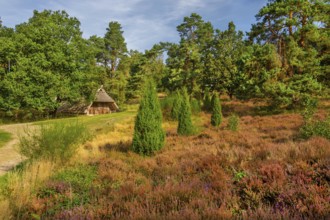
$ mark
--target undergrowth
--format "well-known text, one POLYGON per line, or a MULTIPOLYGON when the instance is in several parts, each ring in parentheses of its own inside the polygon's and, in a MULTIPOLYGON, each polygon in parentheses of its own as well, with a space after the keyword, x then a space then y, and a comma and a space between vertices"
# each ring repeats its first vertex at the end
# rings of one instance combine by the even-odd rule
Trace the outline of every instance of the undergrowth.
POLYGON ((59 160, 65 162, 72 157, 75 153, 79 144, 83 143, 90 137, 87 129, 84 125, 77 122, 73 123, 65 123, 60 122, 49 125, 41 125, 40 130, 32 129, 26 130, 24 135, 20 136, 19 152, 24 156, 32 160, 43 158, 53 160, 59 160))

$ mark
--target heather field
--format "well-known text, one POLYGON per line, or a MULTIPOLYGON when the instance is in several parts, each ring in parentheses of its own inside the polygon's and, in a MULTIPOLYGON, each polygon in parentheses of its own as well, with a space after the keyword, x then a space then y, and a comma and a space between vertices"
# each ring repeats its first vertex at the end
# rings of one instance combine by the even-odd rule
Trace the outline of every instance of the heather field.
MULTIPOLYGON (((2 195, 0 205, 0 212, 3 218, 24 219, 237 219, 328 219, 330 211, 330 140, 324 137, 314 136, 306 139, 302 137, 303 118, 299 112, 291 112, 265 115, 261 104, 249 102, 225 101, 222 105, 224 118, 220 127, 216 128, 210 125, 210 114, 201 112, 193 116, 194 125, 198 128, 195 134, 190 136, 177 136, 177 122, 166 120, 166 110, 163 111, 164 117, 163 127, 166 132, 166 143, 163 149, 149 157, 143 157, 130 150, 135 120, 131 117, 117 122, 109 132, 100 134, 80 145, 76 154, 68 161, 61 163, 41 159, 27 164, 19 171, 10 173, 1 179, 2 195), (228 118, 233 111, 240 117, 237 131, 233 131, 228 128, 228 118)), ((325 120, 329 110, 329 101, 322 100, 313 120, 325 120)))

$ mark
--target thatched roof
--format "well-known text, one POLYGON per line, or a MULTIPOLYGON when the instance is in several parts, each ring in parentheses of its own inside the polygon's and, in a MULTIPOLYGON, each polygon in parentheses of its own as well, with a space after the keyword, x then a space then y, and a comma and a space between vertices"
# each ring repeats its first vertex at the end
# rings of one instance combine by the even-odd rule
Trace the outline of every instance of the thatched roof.
POLYGON ((89 104, 83 103, 75 103, 63 102, 59 108, 57 110, 57 114, 66 114, 75 115, 86 114, 89 106, 89 104))
POLYGON ((97 92, 95 98, 94 102, 101 102, 105 103, 110 102, 115 102, 105 91, 102 86, 97 92))

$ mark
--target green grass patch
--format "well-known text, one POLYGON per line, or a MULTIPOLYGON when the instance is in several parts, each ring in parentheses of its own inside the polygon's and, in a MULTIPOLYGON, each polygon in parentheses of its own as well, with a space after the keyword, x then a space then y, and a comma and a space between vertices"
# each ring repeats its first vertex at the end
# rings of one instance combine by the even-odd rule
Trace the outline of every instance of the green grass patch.
POLYGON ((93 183, 97 177, 97 166, 91 165, 78 164, 74 166, 66 168, 52 176, 51 178, 39 192, 37 193, 39 198, 43 198, 48 204, 52 204, 42 216, 42 218, 48 218, 61 211, 65 210, 69 210, 73 208, 73 207, 82 206, 91 202, 94 198, 91 193, 96 190, 92 190, 96 187, 93 183))
POLYGON ((0 148, 2 147, 11 140, 12 135, 9 133, 2 130, 0 130, 0 148))
POLYGON ((91 132, 106 133, 110 131, 112 131, 114 124, 123 121, 123 120, 135 117, 136 113, 137 113, 138 105, 132 105, 128 106, 126 111, 122 112, 115 113, 102 115, 86 116, 81 116, 68 118, 54 119, 43 121, 36 122, 33 124, 38 125, 53 124, 58 122, 69 123, 73 123, 78 121, 80 123, 85 125, 91 132))

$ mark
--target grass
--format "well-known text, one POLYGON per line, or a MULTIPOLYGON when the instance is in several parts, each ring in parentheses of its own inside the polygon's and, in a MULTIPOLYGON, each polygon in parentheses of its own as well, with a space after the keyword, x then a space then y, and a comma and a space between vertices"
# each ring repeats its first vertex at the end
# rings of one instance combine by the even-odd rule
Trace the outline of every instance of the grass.
POLYGON ((0 130, 0 148, 2 147, 11 140, 11 134, 2 130, 0 130))
POLYGON ((90 131, 100 133, 106 133, 112 130, 113 130, 114 123, 115 124, 124 120, 128 118, 132 118, 135 117, 137 111, 138 105, 132 105, 125 111, 116 113, 103 115, 87 116, 81 116, 68 118, 54 119, 43 121, 36 122, 33 124, 38 125, 42 125, 53 124, 58 122, 65 123, 75 123, 77 122, 85 125, 90 131))

